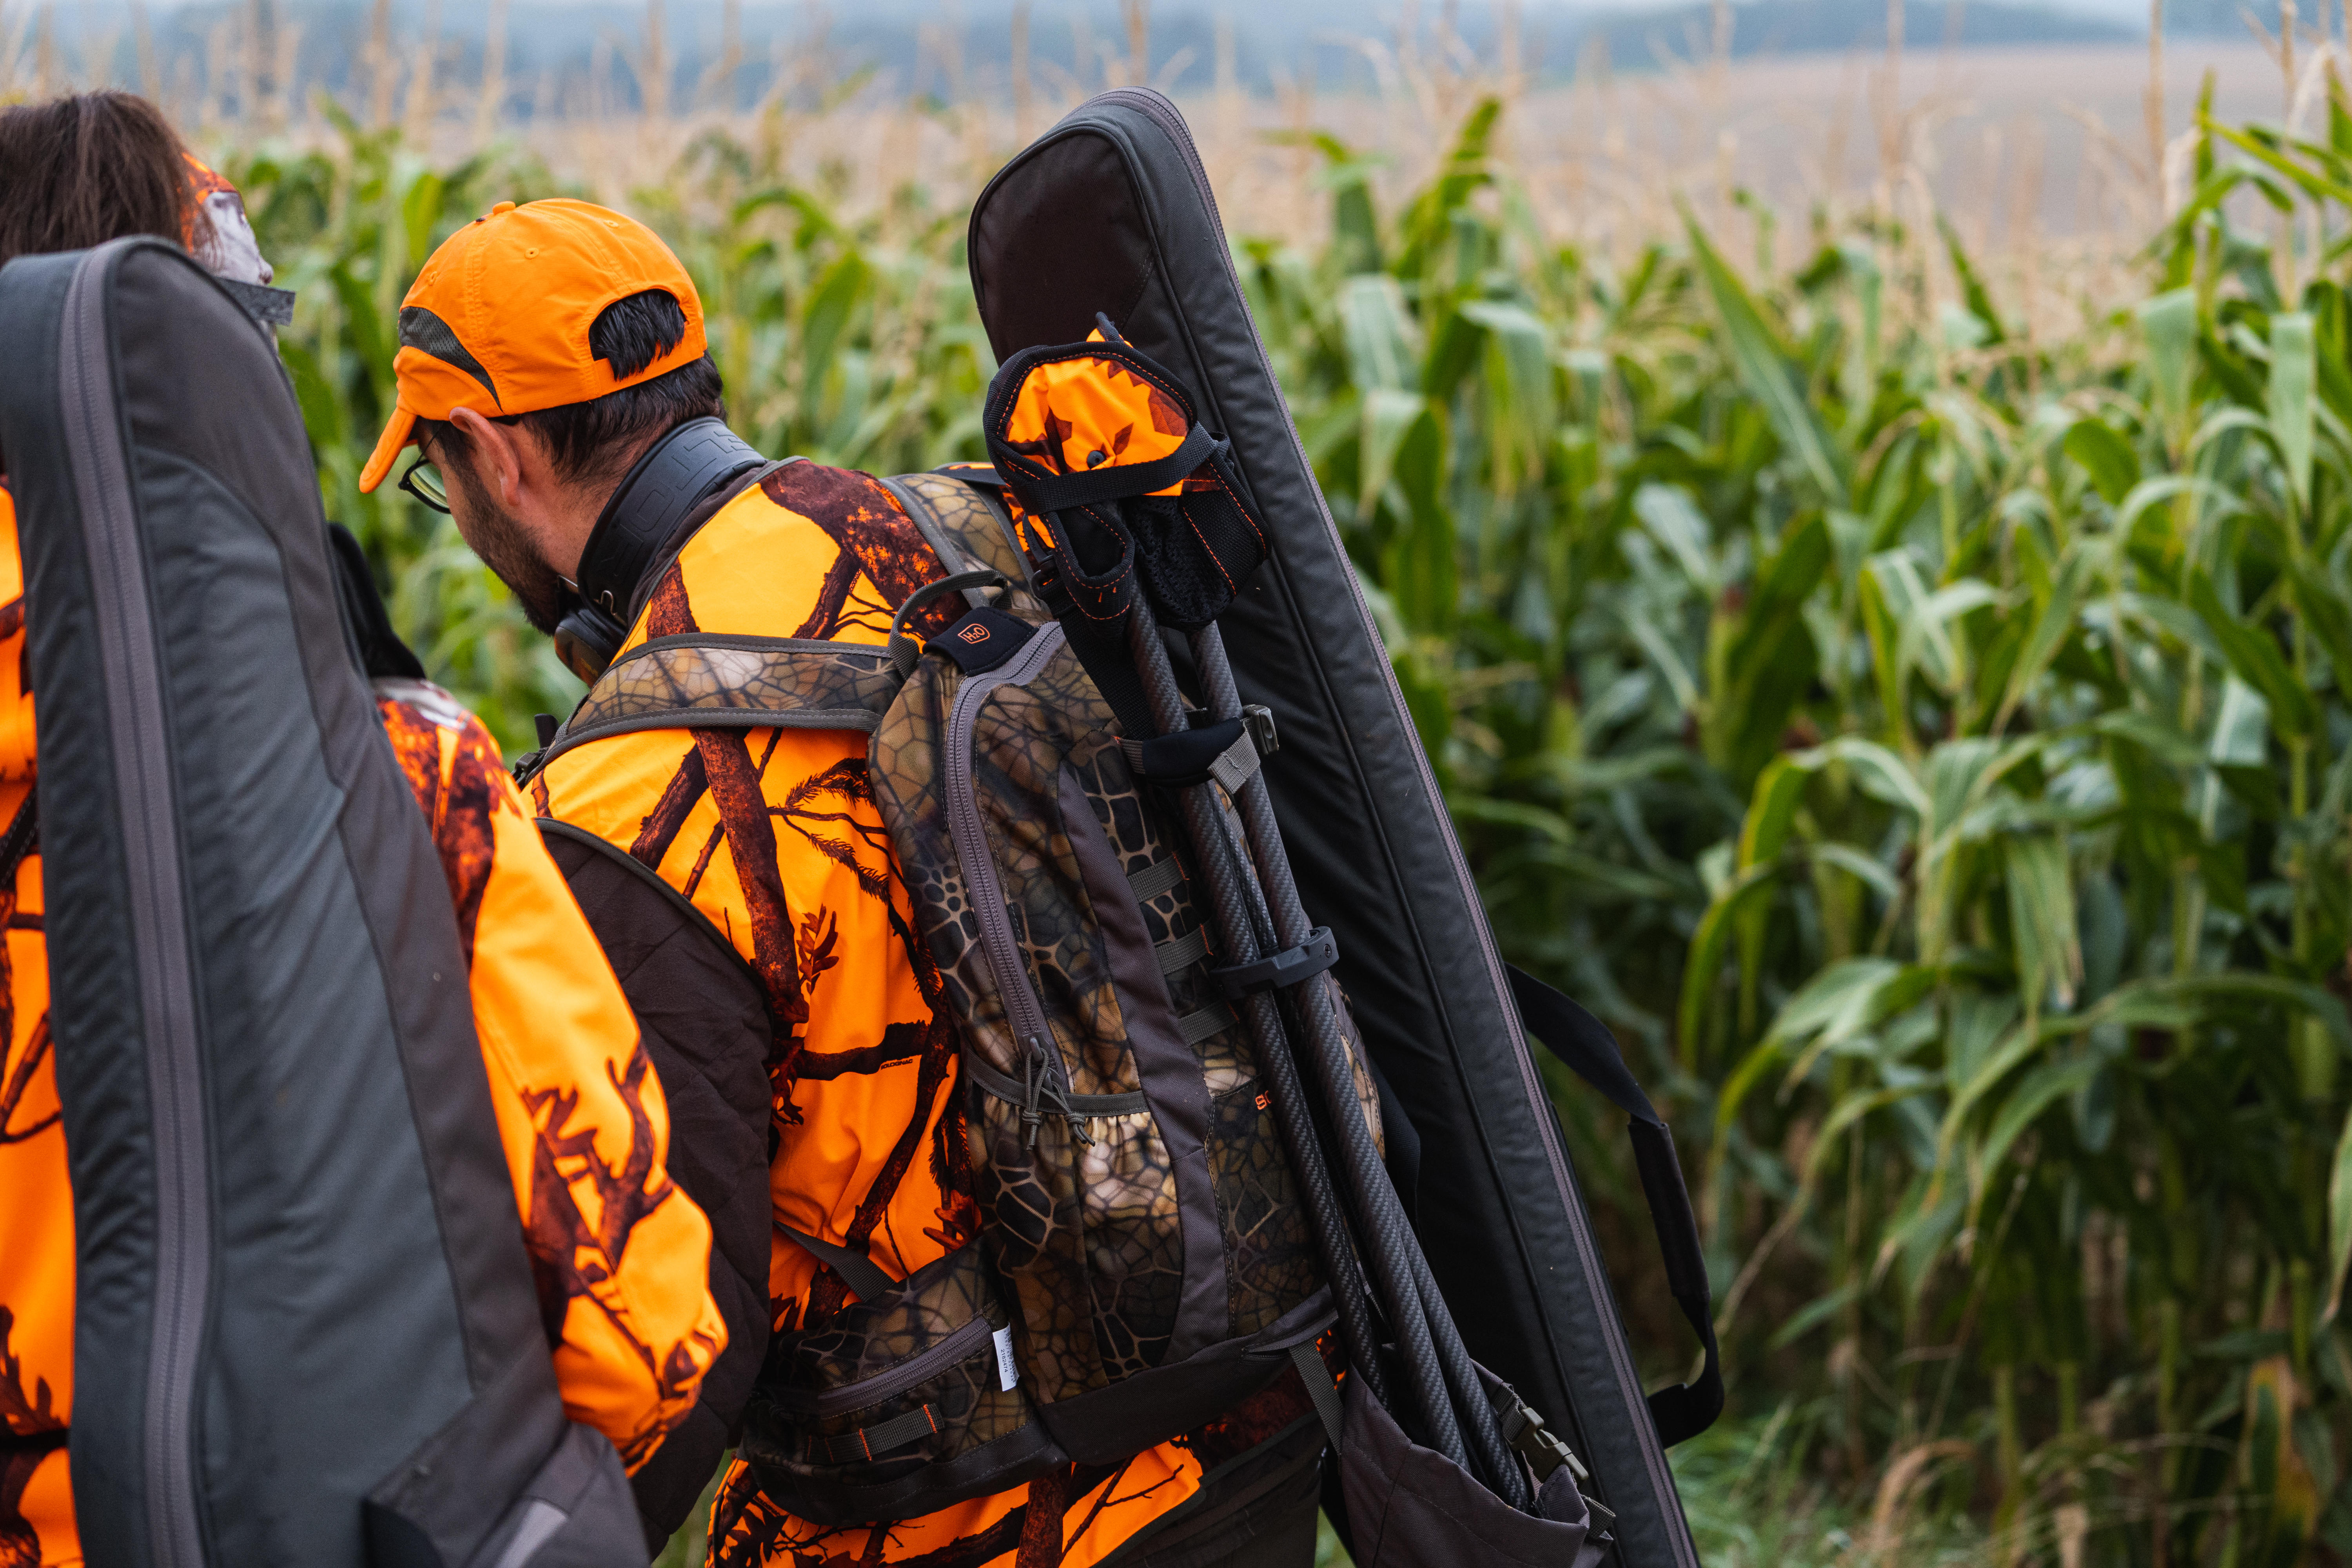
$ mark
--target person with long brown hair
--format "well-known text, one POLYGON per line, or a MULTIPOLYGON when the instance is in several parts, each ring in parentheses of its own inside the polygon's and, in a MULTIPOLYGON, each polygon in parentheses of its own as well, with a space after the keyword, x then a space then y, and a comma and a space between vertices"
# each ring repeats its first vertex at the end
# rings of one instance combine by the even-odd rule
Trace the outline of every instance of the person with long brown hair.
POLYGON ((146 100, 124 91, 99 91, 0 110, 0 264, 17 256, 88 248, 127 235, 152 235, 199 250, 210 233, 180 138, 159 110, 146 100))
MULTIPOLYGON (((466 934, 474 1017, 565 1414, 607 1438, 634 1473, 695 1408, 703 1375, 726 1346, 726 1327, 709 1292, 709 1224, 668 1173, 669 1110, 625 997, 548 853, 487 729, 424 674, 392 632, 355 542, 337 531, 342 585, 389 741, 428 823, 466 934)), ((68 1568, 83 1561, 66 1450, 75 1389, 76 1217, 49 1026, 40 851, 35 835, 36 739, 16 510, 0 454, 0 1568, 68 1568)), ((155 107, 130 94, 101 91, 0 111, 0 261, 146 234, 185 247, 224 281, 255 287, 270 278, 232 186, 192 157, 155 107)))

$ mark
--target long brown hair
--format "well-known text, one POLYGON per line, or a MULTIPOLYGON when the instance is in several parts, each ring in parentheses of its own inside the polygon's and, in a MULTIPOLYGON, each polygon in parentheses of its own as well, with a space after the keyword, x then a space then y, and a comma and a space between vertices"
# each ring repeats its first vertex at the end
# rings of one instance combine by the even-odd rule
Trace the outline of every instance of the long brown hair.
POLYGON ((205 222, 182 142, 162 112, 148 100, 131 93, 106 89, 0 110, 0 264, 20 255, 82 249, 127 235, 152 235, 188 247, 202 239, 205 222))

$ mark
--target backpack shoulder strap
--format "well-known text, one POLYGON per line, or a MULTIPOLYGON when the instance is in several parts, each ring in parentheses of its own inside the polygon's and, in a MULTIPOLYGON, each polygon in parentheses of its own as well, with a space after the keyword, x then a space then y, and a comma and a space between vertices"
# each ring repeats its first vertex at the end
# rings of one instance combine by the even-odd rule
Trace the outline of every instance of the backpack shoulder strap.
POLYGON ((696 728, 875 730, 903 681, 887 649, 880 646, 725 634, 694 634, 653 639, 624 653, 604 674, 545 747, 518 763, 518 777, 526 781, 567 750, 603 737, 646 729, 696 728))
MULTIPOLYGON (((992 468, 977 464, 952 464, 933 471, 896 476, 879 481, 901 502, 950 574, 989 569, 1021 585, 1030 583, 1027 563, 1016 539, 1003 485, 992 468)), ((994 606, 1024 619, 1040 622, 1050 617, 1043 605, 1024 589, 994 606)), ((973 609, 990 602, 985 590, 966 590, 967 602, 973 609)))
MULTIPOLYGON (((675 728, 806 728, 875 731, 904 679, 886 647, 811 639, 698 633, 653 639, 625 652, 603 671, 577 709, 562 725, 544 730, 542 747, 517 761, 516 777, 526 783, 563 752, 590 741, 638 730, 675 728)), ((1024 583, 1025 573, 994 470, 981 465, 951 465, 948 469, 877 479, 912 519, 940 563, 941 578, 991 571, 1024 583)), ((1017 590, 997 606, 1035 622, 1049 618, 1041 604, 1017 590)), ((963 595, 973 607, 988 602, 988 592, 973 587, 963 595)))

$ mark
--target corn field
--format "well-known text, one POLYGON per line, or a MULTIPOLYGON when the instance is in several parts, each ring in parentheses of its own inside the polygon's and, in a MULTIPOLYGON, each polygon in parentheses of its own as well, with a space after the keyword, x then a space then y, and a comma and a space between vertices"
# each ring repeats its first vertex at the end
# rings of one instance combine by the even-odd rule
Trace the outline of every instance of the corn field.
MULTIPOLYGON (((1973 255, 1958 223, 1894 186, 1784 221, 1758 201, 1649 205, 1647 231, 1566 240, 1507 150, 1513 95, 1439 97, 1449 135, 1409 181, 1297 109, 1271 142, 1315 210, 1236 233, 1244 282, 1512 959, 1575 993, 1612 1025, 1677 1128, 1707 1230, 1733 1410, 1675 1458, 1710 1563, 2271 1564, 2352 1559, 2352 1349, 2338 1309, 2352 1242, 2352 107, 2326 49, 2305 60, 2294 131, 2198 119, 2172 148, 2172 195, 2092 266, 1973 255)), ((700 287, 735 427, 761 449, 889 473, 980 457, 979 406, 993 367, 963 273, 963 184, 860 188, 847 163, 806 159, 782 108, 681 133, 625 199, 675 244, 700 287)), ((583 190, 512 138, 468 143, 320 104, 320 133, 215 138, 298 310, 280 342, 316 446, 328 512, 361 532, 425 663, 517 748, 580 689, 440 517, 354 480, 391 402, 395 307, 432 246, 490 203, 583 190)), ((1678 1377, 1685 1356, 1612 1115, 1562 1072, 1555 1089, 1652 1372, 1678 1377)), ((933 120, 919 131, 982 165, 1012 151, 1009 130, 933 120)))

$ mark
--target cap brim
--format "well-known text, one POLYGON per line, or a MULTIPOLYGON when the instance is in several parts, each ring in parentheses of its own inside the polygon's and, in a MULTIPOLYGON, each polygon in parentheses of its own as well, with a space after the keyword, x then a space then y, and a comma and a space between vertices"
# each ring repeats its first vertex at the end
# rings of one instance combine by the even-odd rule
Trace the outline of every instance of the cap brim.
POLYGON ((396 404, 394 411, 360 476, 358 488, 362 494, 372 492, 382 483, 404 447, 410 444, 417 415, 404 404, 396 404))

